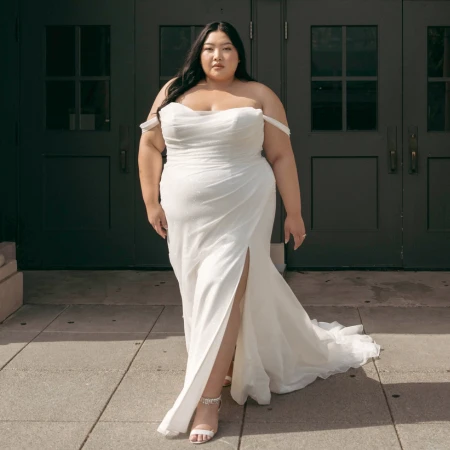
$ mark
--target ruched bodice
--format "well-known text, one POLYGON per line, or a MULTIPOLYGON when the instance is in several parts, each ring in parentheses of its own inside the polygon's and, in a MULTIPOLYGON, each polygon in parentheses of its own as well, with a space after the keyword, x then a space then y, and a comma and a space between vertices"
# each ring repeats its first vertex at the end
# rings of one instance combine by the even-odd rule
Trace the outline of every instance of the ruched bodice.
POLYGON ((216 163, 226 163, 233 164, 239 162, 255 160, 260 158, 264 136, 264 123, 262 111, 251 107, 245 108, 238 108, 221 111, 195 111, 179 103, 171 103, 160 111, 162 121, 161 126, 167 150, 167 160, 169 164, 175 163, 192 164, 201 163, 205 164, 216 163))
MULTIPOLYGON (((332 374, 362 365, 370 358, 379 354, 379 346, 368 336, 362 335, 362 326, 344 327, 337 322, 327 323, 311 320, 288 285, 275 267, 270 257, 270 243, 276 205, 276 181, 272 168, 261 153, 266 121, 289 135, 289 127, 264 114, 261 109, 242 107, 219 111, 196 111, 178 103, 171 103, 160 110, 161 127, 167 150, 167 159, 160 181, 161 205, 166 215, 168 226, 167 241, 170 261, 179 284, 182 299, 185 336, 188 356, 184 385, 174 404, 158 428, 159 432, 169 435, 185 432, 207 382, 223 338, 248 250, 250 256, 246 291, 241 302, 242 318, 235 354, 231 397, 242 405, 249 395, 260 404, 269 404, 271 392, 284 393, 299 389, 311 383, 318 377, 325 378, 332 374)), ((140 125, 144 133, 160 123, 155 117, 140 125)))
MULTIPOLYGON (((268 122, 289 135, 290 131, 288 127, 277 120, 263 114, 261 109, 250 107, 240 107, 216 111, 196 111, 180 103, 172 102, 161 109, 160 116, 162 120, 161 127, 167 150, 167 162, 171 164, 179 163, 188 164, 197 164, 234 163, 250 161, 256 161, 260 158, 264 139, 264 121, 268 122)), ((148 131, 160 123, 156 116, 140 125, 142 132, 148 131)))

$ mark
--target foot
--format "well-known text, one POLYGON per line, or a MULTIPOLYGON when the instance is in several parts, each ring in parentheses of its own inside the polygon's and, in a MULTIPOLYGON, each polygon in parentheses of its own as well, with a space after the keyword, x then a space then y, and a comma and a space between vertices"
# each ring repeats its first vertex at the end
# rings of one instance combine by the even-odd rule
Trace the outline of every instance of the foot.
MULTIPOLYGON (((220 405, 218 404, 211 404, 207 405, 200 402, 199 403, 196 410, 196 414, 193 423, 192 430, 196 429, 200 429, 212 431, 214 434, 217 430, 218 426, 218 412, 220 405)), ((194 433, 190 435, 189 440, 196 443, 205 442, 211 439, 212 437, 207 435, 194 433)))
POLYGON ((223 385, 223 387, 227 387, 231 385, 231 379, 233 371, 233 360, 230 365, 229 369, 227 373, 227 377, 229 377, 229 379, 227 378, 225 378, 223 385))

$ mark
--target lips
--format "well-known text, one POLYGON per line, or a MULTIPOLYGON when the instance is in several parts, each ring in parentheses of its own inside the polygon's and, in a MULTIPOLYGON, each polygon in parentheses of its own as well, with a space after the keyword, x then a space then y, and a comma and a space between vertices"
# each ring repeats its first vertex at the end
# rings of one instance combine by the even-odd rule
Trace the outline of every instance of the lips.
POLYGON ((222 68, 225 66, 221 65, 213 65, 213 68, 222 68))

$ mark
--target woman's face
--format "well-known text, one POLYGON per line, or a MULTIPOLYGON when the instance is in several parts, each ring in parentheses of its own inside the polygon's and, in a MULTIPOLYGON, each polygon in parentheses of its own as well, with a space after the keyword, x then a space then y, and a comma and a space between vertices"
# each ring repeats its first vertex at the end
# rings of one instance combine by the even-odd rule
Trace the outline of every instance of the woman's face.
POLYGON ((224 80, 233 77, 239 62, 239 58, 238 53, 227 34, 221 31, 210 32, 204 43, 201 54, 201 65, 207 77, 216 81, 224 80))

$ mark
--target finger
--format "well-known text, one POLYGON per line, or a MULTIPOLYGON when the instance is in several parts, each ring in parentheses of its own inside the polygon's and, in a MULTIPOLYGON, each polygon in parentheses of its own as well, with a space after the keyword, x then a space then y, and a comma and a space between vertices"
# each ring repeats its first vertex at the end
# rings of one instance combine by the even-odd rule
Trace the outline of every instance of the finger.
POLYGON ((158 222, 153 222, 152 225, 154 229, 157 233, 159 235, 162 237, 163 237, 161 234, 161 229, 159 224, 159 220, 158 222))
POLYGON ((157 225, 157 232, 161 237, 165 239, 165 232, 162 228, 160 220, 157 225))
POLYGON ((287 244, 288 243, 290 239, 290 235, 289 230, 285 229, 285 244, 287 244))
POLYGON ((294 246, 294 250, 295 250, 301 245, 301 241, 298 235, 294 235, 294 241, 295 245, 294 246))

